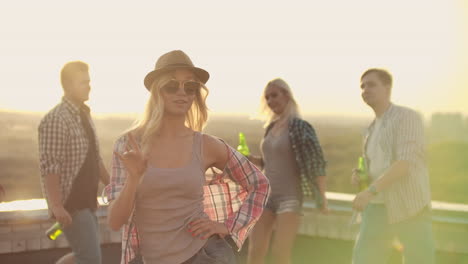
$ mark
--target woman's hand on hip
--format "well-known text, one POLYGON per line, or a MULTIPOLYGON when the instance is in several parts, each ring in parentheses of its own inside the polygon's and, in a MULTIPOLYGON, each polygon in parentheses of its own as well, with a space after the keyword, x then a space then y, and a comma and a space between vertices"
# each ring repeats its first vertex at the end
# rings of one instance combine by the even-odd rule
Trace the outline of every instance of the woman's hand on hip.
POLYGON ((201 238, 202 239, 206 239, 216 234, 220 235, 220 237, 224 237, 224 236, 229 234, 229 232, 227 228, 223 223, 218 223, 220 222, 213 221, 207 218, 200 218, 189 223, 188 227, 188 231, 190 232, 192 236, 201 238))

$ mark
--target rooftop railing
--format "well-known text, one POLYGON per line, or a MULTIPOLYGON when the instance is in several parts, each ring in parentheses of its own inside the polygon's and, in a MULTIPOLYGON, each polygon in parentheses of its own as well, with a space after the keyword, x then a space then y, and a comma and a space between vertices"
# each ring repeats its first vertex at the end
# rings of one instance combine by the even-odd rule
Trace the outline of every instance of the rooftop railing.
MULTIPOLYGON (((16 254, 58 248, 65 248, 69 245, 62 235, 54 242, 45 237, 45 231, 54 223, 49 218, 45 201, 42 199, 26 200, 0 203, 0 259, 3 254, 16 254)), ((358 231, 359 225, 350 224, 352 213, 351 205, 354 195, 350 194, 328 192, 330 214, 326 215, 320 214, 316 208, 314 203, 306 201, 304 205, 304 214, 299 231, 299 235, 350 241, 354 240, 358 231)), ((468 254, 468 205, 432 201, 433 215, 433 227, 437 250, 440 251, 461 254, 468 254)), ((120 232, 113 231, 106 225, 107 207, 103 202, 97 211, 100 227, 101 244, 111 244, 120 243, 120 232)))

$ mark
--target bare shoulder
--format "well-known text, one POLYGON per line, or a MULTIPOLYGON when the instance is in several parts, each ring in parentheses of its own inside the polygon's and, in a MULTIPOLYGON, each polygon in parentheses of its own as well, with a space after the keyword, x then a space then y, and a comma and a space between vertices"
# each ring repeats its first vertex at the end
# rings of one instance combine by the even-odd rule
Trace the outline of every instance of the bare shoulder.
POLYGON ((212 153, 213 152, 217 153, 226 151, 226 146, 224 142, 220 139, 216 137, 207 134, 203 134, 203 143, 204 149, 208 152, 212 153))
POLYGON ((226 144, 220 139, 211 135, 203 134, 203 154, 205 158, 206 166, 207 167, 215 166, 219 169, 223 169, 226 163, 228 158, 228 154, 226 144))

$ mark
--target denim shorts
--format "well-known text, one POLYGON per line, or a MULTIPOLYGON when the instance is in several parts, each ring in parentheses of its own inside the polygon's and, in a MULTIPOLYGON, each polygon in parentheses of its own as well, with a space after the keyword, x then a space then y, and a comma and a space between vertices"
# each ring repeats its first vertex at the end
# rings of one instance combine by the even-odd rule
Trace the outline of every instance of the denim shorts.
POLYGON ((196 254, 186 261, 181 264, 236 264, 236 257, 232 249, 226 240, 221 238, 217 234, 209 238, 207 242, 196 254))
POLYGON ((300 214, 302 214, 302 200, 295 196, 281 196, 277 195, 279 196, 271 196, 268 200, 265 208, 271 211, 276 214, 279 214, 288 212, 292 212, 300 214))
POLYGON ((72 224, 63 229, 66 238, 70 245, 74 254, 76 263, 79 264, 101 264, 101 253, 99 235, 98 223, 96 215, 89 209, 83 209, 74 212, 72 215, 72 224))

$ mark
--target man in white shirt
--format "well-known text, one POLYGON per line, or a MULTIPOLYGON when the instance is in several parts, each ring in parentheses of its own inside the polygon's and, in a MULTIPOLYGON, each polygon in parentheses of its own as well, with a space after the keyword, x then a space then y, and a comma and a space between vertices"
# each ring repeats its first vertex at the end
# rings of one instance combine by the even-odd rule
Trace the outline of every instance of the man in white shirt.
MULTIPOLYGON (((369 127, 364 140, 364 156, 367 163, 368 172, 371 183, 369 188, 357 194, 353 202, 353 210, 362 211, 362 221, 359 234, 353 252, 353 264, 386 263, 390 255, 394 238, 400 240, 403 246, 403 255, 406 264, 419 263, 434 263, 434 245, 432 233, 431 208, 430 204, 431 200, 428 171, 425 161, 424 128, 423 121, 420 115, 412 109, 396 105, 391 102, 392 76, 385 70, 373 68, 366 71, 361 77, 361 83, 362 97, 365 103, 371 107, 375 113, 375 119, 369 127)), ((359 184, 359 178, 353 172, 352 180, 354 184, 359 184)))

